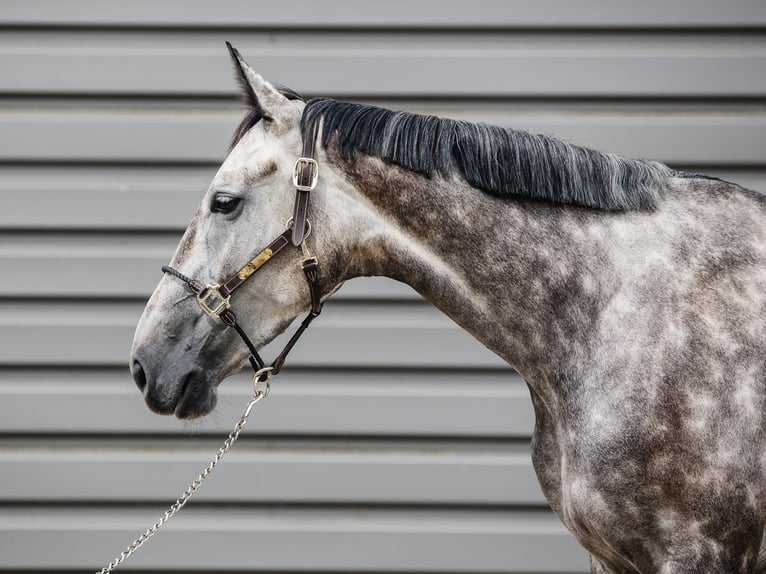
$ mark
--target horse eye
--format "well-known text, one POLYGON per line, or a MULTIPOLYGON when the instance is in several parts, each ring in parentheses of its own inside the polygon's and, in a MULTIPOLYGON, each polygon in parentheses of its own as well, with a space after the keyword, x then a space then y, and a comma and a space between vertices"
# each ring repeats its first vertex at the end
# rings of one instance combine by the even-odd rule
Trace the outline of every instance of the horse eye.
POLYGON ((233 212, 241 202, 241 198, 226 194, 219 193, 214 196, 211 207, 211 212, 226 214, 233 212))

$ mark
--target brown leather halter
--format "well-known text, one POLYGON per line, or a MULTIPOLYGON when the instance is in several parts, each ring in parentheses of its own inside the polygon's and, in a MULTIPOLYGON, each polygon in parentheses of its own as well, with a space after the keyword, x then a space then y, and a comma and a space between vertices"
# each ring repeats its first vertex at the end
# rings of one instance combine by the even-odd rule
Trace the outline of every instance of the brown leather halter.
POLYGON ((163 266, 162 270, 184 281, 195 295, 200 308, 213 319, 220 319, 226 326, 234 328, 246 345, 250 353, 249 361, 255 372, 253 378, 255 382, 266 382, 280 371, 288 354, 311 323, 321 313, 322 305, 320 288, 318 282, 318 259, 311 255, 305 242, 311 231, 311 225, 307 218, 309 195, 316 185, 318 176, 318 165, 314 157, 318 125, 315 124, 304 133, 302 156, 296 161, 293 174, 293 183, 296 189, 296 197, 293 215, 287 229, 256 255, 234 274, 222 283, 205 285, 168 266, 163 266), (239 324, 230 306, 231 295, 249 278, 286 247, 291 244, 302 249, 301 266, 309 287, 311 309, 271 366, 266 366, 255 347, 239 324))

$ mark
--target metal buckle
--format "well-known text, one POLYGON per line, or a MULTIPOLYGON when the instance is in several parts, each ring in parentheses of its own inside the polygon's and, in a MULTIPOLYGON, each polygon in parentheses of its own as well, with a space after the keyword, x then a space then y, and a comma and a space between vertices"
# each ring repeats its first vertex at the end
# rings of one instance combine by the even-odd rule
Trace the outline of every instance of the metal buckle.
POLYGON ((201 295, 197 296, 197 301, 201 309, 209 316, 215 319, 220 319, 221 312, 230 307, 230 296, 224 297, 219 292, 220 284, 214 284, 212 285, 207 285, 201 295))
POLYGON ((293 178, 293 184, 299 191, 312 191, 316 186, 318 178, 318 163, 314 159, 302 157, 297 159, 294 167, 293 178), (301 173, 306 166, 311 166, 312 170, 312 176, 309 185, 300 185, 299 181, 301 173))

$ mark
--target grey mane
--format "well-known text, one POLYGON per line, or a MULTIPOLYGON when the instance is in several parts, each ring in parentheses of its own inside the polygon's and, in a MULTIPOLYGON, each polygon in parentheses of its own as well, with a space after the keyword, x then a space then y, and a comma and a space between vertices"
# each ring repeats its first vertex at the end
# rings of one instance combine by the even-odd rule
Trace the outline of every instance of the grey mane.
POLYGON ((432 178, 436 174, 449 178, 456 169, 469 184, 492 195, 507 197, 523 197, 608 210, 653 210, 659 194, 666 186, 673 171, 661 163, 628 159, 567 143, 547 136, 494 126, 389 110, 371 106, 318 98, 308 101, 302 116, 303 133, 316 122, 323 121, 321 145, 326 148, 333 140, 343 158, 352 162, 361 153, 379 158, 387 162, 432 178))

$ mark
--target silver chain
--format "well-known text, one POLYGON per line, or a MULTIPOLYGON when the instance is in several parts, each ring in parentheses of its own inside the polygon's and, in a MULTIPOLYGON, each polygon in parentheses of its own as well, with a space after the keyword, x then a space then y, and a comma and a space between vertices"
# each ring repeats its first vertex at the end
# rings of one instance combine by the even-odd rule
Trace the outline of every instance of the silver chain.
POLYGON ((165 512, 163 516, 144 532, 113 560, 95 574, 109 574, 115 570, 142 546, 182 508, 195 493, 213 470, 219 463, 238 438, 247 421, 251 411, 257 403, 268 397, 269 392, 272 367, 266 367, 253 374, 253 380, 254 394, 247 405, 241 417, 210 463, 189 486, 186 490, 165 512), (259 389, 259 383, 265 382, 265 389, 259 389), (266 378, 262 381, 259 380, 264 374, 266 378))

